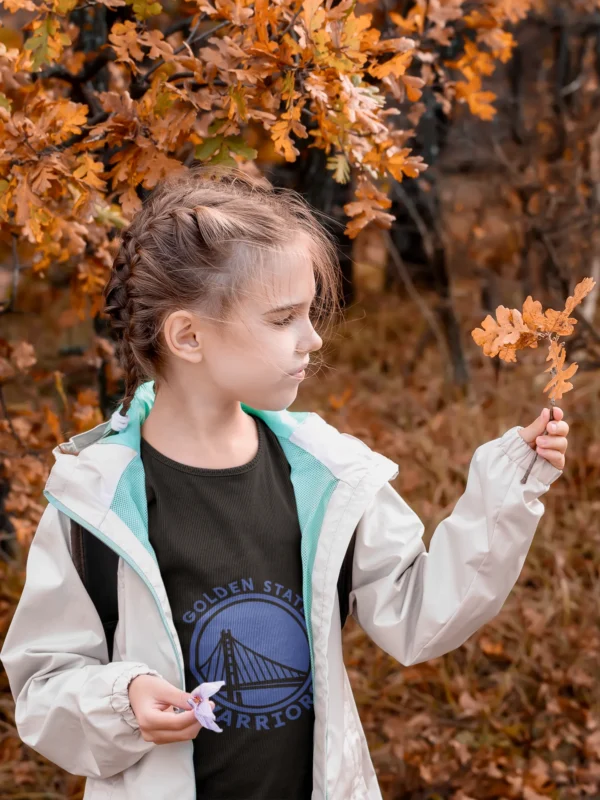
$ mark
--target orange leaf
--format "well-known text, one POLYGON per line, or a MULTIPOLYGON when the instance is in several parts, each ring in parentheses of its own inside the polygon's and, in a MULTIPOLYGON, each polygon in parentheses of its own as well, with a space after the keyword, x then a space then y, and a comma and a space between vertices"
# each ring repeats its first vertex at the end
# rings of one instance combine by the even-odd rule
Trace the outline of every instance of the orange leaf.
POLYGON ((406 76, 407 75, 401 77, 405 87, 407 98, 412 102, 417 102, 422 95, 421 88, 425 82, 420 78, 413 76, 406 76))
POLYGON ((523 321, 533 330, 537 330, 541 332, 547 330, 546 325, 547 321, 542 311, 542 304, 538 301, 533 301, 532 297, 528 296, 525 301, 523 307, 523 321))
POLYGON ((482 82, 477 78, 468 83, 463 81, 456 82, 456 96, 458 100, 467 103, 471 112, 475 115, 486 121, 490 121, 497 112, 491 104, 497 97, 493 92, 485 91, 479 91, 482 82))
POLYGON ((543 391, 546 392, 549 390, 549 398, 552 400, 560 400, 563 394, 572 389, 573 385, 567 380, 573 377, 578 368, 578 364, 574 362, 565 370, 563 370, 554 375, 546 386, 543 391))
POLYGON ((345 390, 341 396, 328 395, 330 396, 328 398, 331 408, 335 410, 339 410, 345 406, 348 401, 351 397, 353 393, 352 389, 349 387, 345 389, 345 390))
POLYGON ((53 435, 56 442, 61 442, 64 438, 61 429, 59 417, 48 406, 44 406, 44 412, 45 420, 53 435))
POLYGON ((554 372, 551 380, 544 389, 544 392, 551 388, 549 396, 552 400, 560 399, 564 393, 572 389, 572 384, 566 381, 573 376, 578 368, 576 361, 565 370, 564 367, 566 352, 563 344, 553 339, 549 348, 549 353, 546 360, 552 362, 550 366, 544 372, 554 372))
POLYGON ((584 298, 592 291, 596 284, 594 279, 590 277, 583 279, 580 283, 575 286, 574 295, 569 297, 566 302, 565 311, 567 315, 571 313, 576 306, 581 303, 584 298))
POLYGON ((117 61, 123 61, 130 64, 133 68, 137 68, 133 59, 140 61, 144 59, 144 54, 139 45, 139 34, 136 23, 130 20, 128 20, 123 23, 118 22, 113 25, 109 35, 109 39, 117 55, 117 61))
POLYGON ((412 61, 414 51, 407 52, 398 54, 391 59, 382 64, 379 64, 369 69, 369 73, 374 77, 381 79, 391 74, 398 77, 403 76, 410 65, 412 61))
POLYGON ((478 642, 480 648, 485 654, 490 655, 503 655, 504 651, 504 647, 502 641, 495 642, 486 635, 482 635, 479 639, 478 642))
POLYGON ((383 162, 384 166, 397 181, 402 181, 404 175, 413 178, 418 177, 421 172, 425 170, 427 166, 421 156, 416 156, 410 157, 410 149, 405 148, 390 157, 383 162))
POLYGON ((509 309, 503 306, 499 306, 496 311, 497 321, 490 315, 485 318, 481 327, 472 331, 472 336, 475 342, 482 347, 485 355, 492 357, 499 355, 501 359, 510 362, 516 362, 516 350, 528 346, 537 347, 537 341, 529 328, 524 322, 520 312, 516 309, 509 309))

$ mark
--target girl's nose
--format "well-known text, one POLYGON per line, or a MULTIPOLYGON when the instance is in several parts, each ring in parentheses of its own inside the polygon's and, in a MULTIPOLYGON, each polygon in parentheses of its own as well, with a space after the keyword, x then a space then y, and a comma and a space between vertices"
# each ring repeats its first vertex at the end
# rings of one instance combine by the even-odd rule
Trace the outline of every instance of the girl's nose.
POLYGON ((310 346, 308 349, 308 352, 313 352, 318 350, 322 347, 323 343, 322 338, 318 335, 314 329, 313 330, 310 346))

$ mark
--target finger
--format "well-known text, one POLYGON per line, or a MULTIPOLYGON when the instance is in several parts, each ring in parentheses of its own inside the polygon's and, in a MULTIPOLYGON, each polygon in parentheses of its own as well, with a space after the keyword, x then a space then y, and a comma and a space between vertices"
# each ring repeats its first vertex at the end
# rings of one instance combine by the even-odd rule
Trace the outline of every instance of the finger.
POLYGON ((180 741, 184 741, 195 738, 202 727, 203 727, 196 719, 193 724, 189 725, 181 731, 160 730, 151 732, 152 741, 158 744, 166 744, 180 741))
POLYGON ((570 429, 568 423, 563 420, 559 422, 553 422, 551 421, 548 425, 548 433, 552 435, 565 436, 565 438, 568 434, 570 429))
POLYGON ((544 449, 555 450, 564 454, 566 452, 568 445, 568 441, 565 437, 553 436, 541 436, 536 438, 536 445, 544 449))
POLYGON ((546 431, 546 427, 549 421, 550 411, 548 408, 544 408, 539 416, 531 424, 520 431, 522 437, 527 443, 532 444, 535 440, 537 436, 541 435, 546 431))
MULTIPOLYGON (((160 729, 177 731, 182 729, 193 720, 197 721, 193 709, 188 706, 188 710, 175 712, 172 706, 165 710, 150 709, 143 717, 143 722, 145 729, 154 731, 160 729)), ((215 709, 215 702, 209 701, 212 709, 215 709)))
POLYGON ((151 709, 144 714, 140 723, 148 731, 181 731, 190 725, 196 719, 193 708, 184 712, 176 713, 170 710, 163 711, 159 711, 155 709, 151 709))
POLYGON ((553 420, 556 421, 560 421, 564 417, 564 413, 562 409, 558 407, 554 406, 553 409, 553 420))
POLYGON ((203 727, 201 723, 196 720, 189 726, 180 733, 186 739, 191 739, 195 738, 203 727))
POLYGON ((561 454, 554 451, 542 449, 537 449, 536 452, 538 456, 542 458, 554 466, 555 468, 562 469, 564 465, 564 456, 561 454))
POLYGON ((565 459, 564 455, 552 450, 536 448, 536 453, 554 466, 558 469, 563 470, 565 463, 565 459))
POLYGON ((152 699, 155 705, 167 707, 174 706, 188 711, 190 707, 187 701, 192 698, 191 693, 186 692, 168 682, 163 680, 152 693, 152 699))

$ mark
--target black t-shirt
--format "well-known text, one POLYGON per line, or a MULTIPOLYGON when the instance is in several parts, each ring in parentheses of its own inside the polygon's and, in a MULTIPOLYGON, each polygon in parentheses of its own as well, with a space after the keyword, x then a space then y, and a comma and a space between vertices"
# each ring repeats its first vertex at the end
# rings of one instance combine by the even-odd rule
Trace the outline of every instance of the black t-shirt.
POLYGON ((254 417, 258 426, 259 448, 255 458, 243 466, 216 470, 186 466, 166 457, 141 438, 141 455, 145 469, 150 543, 155 549, 186 663, 186 690, 191 692, 201 682, 222 680, 226 683, 212 698, 216 720, 223 733, 202 729, 194 740, 194 760, 197 796, 203 800, 310 800, 312 790, 313 733, 314 717, 311 666, 302 595, 301 535, 288 461, 273 431, 260 418, 254 417))

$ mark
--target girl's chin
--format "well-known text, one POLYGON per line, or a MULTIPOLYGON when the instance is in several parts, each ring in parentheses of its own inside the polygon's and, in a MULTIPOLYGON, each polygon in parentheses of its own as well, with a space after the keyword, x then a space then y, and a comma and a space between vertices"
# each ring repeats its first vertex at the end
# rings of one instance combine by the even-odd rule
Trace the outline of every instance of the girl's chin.
POLYGON ((296 398, 300 382, 296 382, 295 387, 292 383, 292 387, 287 387, 285 392, 279 392, 275 395, 272 395, 263 399, 261 404, 254 406, 253 407, 263 410, 276 412, 286 410, 296 398))

